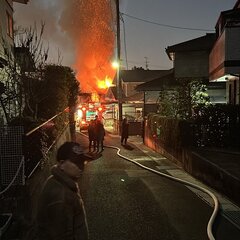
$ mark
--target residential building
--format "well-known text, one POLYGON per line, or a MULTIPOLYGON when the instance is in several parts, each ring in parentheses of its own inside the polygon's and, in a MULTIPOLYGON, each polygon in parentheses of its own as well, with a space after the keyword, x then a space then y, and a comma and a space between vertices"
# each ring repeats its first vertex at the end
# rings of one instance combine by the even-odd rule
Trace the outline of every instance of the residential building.
POLYGON ((142 92, 138 92, 136 89, 137 86, 144 83, 148 82, 154 79, 159 78, 167 74, 169 70, 146 70, 142 68, 135 68, 131 70, 121 70, 120 74, 121 84, 123 92, 123 99, 122 97, 123 105, 123 116, 125 116, 133 120, 138 121, 142 120, 143 107, 144 99, 144 93, 142 92))
POLYGON ((217 39, 215 43, 210 54, 209 61, 209 71, 210 81, 215 82, 226 82, 226 93, 227 103, 234 104, 240 104, 240 86, 239 82, 240 68, 240 12, 240 0, 238 0, 232 10, 222 11, 215 26, 217 39))
POLYGON ((0 98, 1 102, 0 111, 0 125, 8 123, 9 114, 11 117, 12 112, 16 112, 16 101, 14 100, 15 96, 16 88, 16 83, 10 76, 9 78, 10 65, 13 65, 14 61, 14 46, 13 23, 13 1, 22 4, 27 4, 29 0, 1 0, 0 3, 0 98), (9 98, 12 100, 8 102, 9 98))
POLYGON ((205 35, 188 41, 187 41, 174 45, 166 47, 166 52, 170 60, 173 61, 174 74, 176 79, 187 78, 193 78, 205 80, 208 80, 209 68, 209 54, 217 36, 213 33, 209 33, 205 35))
POLYGON ((189 79, 201 81, 207 86, 207 92, 209 96, 212 103, 226 103, 226 85, 223 83, 213 83, 209 82, 209 55, 213 46, 214 46, 216 39, 216 33, 207 33, 206 35, 181 43, 171 46, 167 47, 166 52, 171 60, 173 61, 174 71, 174 75, 177 81, 181 81, 181 79, 189 79))
POLYGON ((164 72, 166 73, 162 76, 141 84, 136 87, 136 91, 142 92, 143 96, 143 101, 144 105, 143 112, 143 116, 147 116, 149 113, 158 111, 158 103, 161 91, 164 90, 170 93, 170 92, 174 91, 178 83, 177 83, 175 78, 173 69, 171 69, 164 72))
POLYGON ((207 34, 198 38, 167 47, 166 52, 169 57, 169 59, 173 61, 173 69, 168 71, 165 75, 142 84, 138 85, 135 89, 144 93, 144 116, 151 112, 156 112, 160 111, 159 109, 162 89, 165 91, 166 98, 173 99, 176 94, 176 89, 182 81, 187 79, 200 81, 206 84, 208 90, 208 94, 212 103, 226 103, 226 87, 224 83, 209 83, 209 55, 212 48, 215 42, 216 38, 216 33, 207 34))
POLYGON ((120 78, 123 91, 123 94, 127 97, 129 97, 134 95, 138 92, 135 89, 138 85, 149 81, 162 76, 165 75, 168 70, 146 70, 142 68, 135 68, 131 70, 121 70, 120 73, 120 78))

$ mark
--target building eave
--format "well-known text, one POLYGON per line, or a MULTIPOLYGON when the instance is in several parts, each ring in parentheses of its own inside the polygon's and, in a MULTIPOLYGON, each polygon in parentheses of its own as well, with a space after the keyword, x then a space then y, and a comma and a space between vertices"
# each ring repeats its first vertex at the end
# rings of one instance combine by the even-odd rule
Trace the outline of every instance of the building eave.
POLYGON ((13 0, 13 2, 22 3, 22 4, 26 4, 30 1, 28 0, 13 0))

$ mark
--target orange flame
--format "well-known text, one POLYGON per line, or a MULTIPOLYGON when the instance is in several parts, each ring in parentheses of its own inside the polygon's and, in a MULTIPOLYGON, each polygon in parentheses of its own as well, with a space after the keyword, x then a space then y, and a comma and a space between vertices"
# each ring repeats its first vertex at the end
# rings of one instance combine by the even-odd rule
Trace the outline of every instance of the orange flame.
POLYGON ((113 83, 113 80, 107 76, 106 76, 104 80, 97 79, 97 84, 99 89, 107 89, 112 86, 113 86, 112 81, 113 83))
POLYGON ((61 22, 65 31, 69 32, 76 49, 76 59, 74 67, 77 71, 77 76, 76 76, 80 83, 81 92, 89 92, 106 93, 107 86, 111 85, 110 80, 105 79, 113 79, 115 75, 115 71, 111 65, 111 60, 114 54, 115 34, 115 5, 114 1, 104 0, 99 1, 93 0, 75 0, 73 1, 67 1, 67 5, 63 16, 61 22))

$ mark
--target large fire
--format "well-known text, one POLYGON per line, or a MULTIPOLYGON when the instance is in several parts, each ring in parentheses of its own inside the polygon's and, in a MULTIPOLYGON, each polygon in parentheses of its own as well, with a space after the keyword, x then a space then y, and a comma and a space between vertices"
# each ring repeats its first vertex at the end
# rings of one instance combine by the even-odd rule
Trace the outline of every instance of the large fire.
POLYGON ((109 0, 72 0, 74 1, 65 0, 66 4, 66 8, 60 21, 63 28, 71 37, 74 43, 76 50, 76 59, 74 67, 77 72, 77 78, 80 83, 81 92, 96 92, 102 94, 111 86, 116 71, 112 68, 111 64, 114 53, 115 36, 114 29, 115 15, 114 11, 115 7, 115 1, 109 0))

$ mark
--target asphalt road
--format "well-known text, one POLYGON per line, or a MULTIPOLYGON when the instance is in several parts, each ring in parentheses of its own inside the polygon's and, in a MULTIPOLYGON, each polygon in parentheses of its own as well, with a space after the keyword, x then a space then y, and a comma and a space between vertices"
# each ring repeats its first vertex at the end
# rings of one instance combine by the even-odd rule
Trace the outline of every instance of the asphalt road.
MULTIPOLYGON (((212 208, 187 187, 157 175, 141 168, 132 163, 122 159, 116 154, 116 150, 106 147, 99 158, 90 162, 86 165, 84 173, 80 181, 80 185, 81 193, 85 203, 91 240, 105 240, 109 239, 118 240, 181 240, 203 240, 208 239, 207 234, 207 224, 212 212, 212 208)), ((136 159, 143 164, 156 169, 156 166, 161 162, 161 158, 154 160, 148 159, 145 153, 130 143, 128 148, 121 147, 119 138, 107 135, 105 139, 105 145, 114 145, 122 148, 121 154, 136 159)), ((214 234, 216 234, 216 239, 225 240, 234 240, 240 239, 240 231, 230 224, 223 217, 219 217, 215 226, 214 234)), ((87 151, 87 147, 88 139, 79 133, 78 139, 87 151)))

